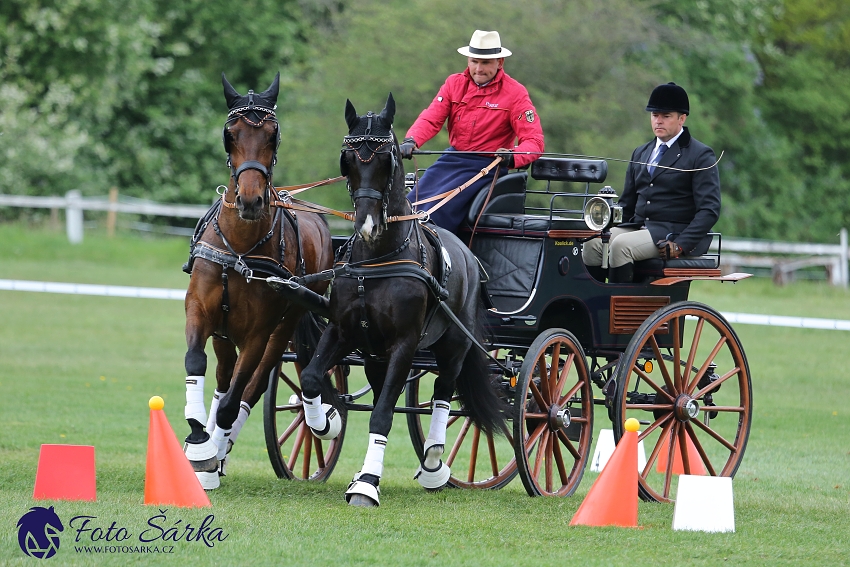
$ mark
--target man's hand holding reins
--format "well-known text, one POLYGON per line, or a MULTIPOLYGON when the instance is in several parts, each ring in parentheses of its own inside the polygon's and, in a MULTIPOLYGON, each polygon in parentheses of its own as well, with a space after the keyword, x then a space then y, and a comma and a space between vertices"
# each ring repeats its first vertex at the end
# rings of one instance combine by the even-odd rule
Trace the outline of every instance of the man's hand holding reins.
POLYGON ((402 145, 401 143, 400 148, 401 155, 403 159, 412 159, 412 152, 418 148, 415 141, 412 137, 404 138, 402 145))

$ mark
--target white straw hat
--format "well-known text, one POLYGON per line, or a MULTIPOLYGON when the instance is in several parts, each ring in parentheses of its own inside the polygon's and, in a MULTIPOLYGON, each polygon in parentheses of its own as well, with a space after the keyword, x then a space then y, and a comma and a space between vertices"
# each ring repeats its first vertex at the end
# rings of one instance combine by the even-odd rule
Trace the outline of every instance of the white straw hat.
POLYGON ((473 34, 468 46, 460 47, 457 51, 464 56, 482 59, 490 59, 507 57, 511 55, 511 51, 502 47, 498 31, 488 31, 476 30, 473 34))

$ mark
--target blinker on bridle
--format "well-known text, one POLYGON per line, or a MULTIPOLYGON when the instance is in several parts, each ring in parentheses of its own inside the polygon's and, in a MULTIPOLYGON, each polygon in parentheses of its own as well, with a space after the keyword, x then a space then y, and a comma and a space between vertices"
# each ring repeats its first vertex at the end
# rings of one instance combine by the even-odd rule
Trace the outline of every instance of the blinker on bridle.
POLYGON ((349 193, 353 204, 359 198, 368 198, 377 200, 382 202, 383 216, 383 224, 386 225, 388 200, 393 183, 397 162, 392 146, 394 139, 391 127, 387 136, 372 135, 372 121, 375 116, 370 110, 363 118, 367 119, 365 132, 361 135, 349 135, 344 137, 344 144, 341 150, 341 173, 347 176, 347 165, 344 161, 344 155, 346 151, 353 151, 360 163, 369 163, 379 154, 389 154, 391 158, 391 168, 386 188, 383 192, 370 187, 361 187, 353 192, 349 181, 347 184, 349 193), (361 150, 365 144, 370 153, 367 159, 361 156, 361 150), (378 145, 374 149, 370 146, 370 142, 378 145), (386 145, 391 147, 385 149, 386 145))
MULTIPOLYGON (((247 96, 249 105, 235 108, 229 111, 223 130, 223 141, 227 156, 226 164, 231 170, 231 176, 235 183, 235 194, 239 195, 239 178, 242 173, 251 169, 259 171, 266 180, 266 201, 269 200, 272 189, 272 173, 277 160, 277 152, 281 137, 279 124, 276 118, 276 106, 272 108, 256 105, 254 101, 255 92, 249 89, 247 96), (254 160, 248 160, 240 164, 238 168, 234 168, 231 157, 230 144, 227 138, 228 125, 240 119, 255 128, 259 128, 266 122, 273 122, 276 130, 276 138, 271 167, 267 167, 261 162, 254 160), (257 113, 257 117, 262 113, 266 114, 256 122, 251 120, 246 114, 251 111, 257 113)), ((225 205, 232 208, 237 205, 228 203, 222 198, 225 205)))

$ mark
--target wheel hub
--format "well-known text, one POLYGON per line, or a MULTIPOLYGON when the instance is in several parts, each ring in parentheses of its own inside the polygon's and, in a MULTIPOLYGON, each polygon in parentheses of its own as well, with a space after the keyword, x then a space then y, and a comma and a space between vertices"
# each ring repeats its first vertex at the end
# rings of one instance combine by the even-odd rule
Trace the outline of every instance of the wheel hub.
POLYGON ((677 399, 675 403, 675 414, 677 419, 683 422, 686 422, 696 418, 699 414, 700 409, 699 404, 696 399, 692 398, 686 394, 682 394, 677 399))
POLYGON ((571 416, 569 408, 560 408, 557 404, 553 404, 549 410, 549 426, 552 431, 568 427, 571 422, 571 416))

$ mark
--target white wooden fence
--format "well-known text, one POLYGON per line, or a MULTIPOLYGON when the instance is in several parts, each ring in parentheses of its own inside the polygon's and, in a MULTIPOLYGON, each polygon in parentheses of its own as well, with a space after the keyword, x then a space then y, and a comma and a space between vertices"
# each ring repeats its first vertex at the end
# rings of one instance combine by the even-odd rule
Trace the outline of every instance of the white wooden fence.
MULTIPOLYGON (((814 244, 726 238, 722 240, 721 268, 728 272, 738 271, 748 267, 771 267, 775 283, 780 285, 792 279, 796 270, 819 265, 825 269, 832 284, 848 288, 848 261, 850 254, 848 248, 848 230, 842 227, 839 234, 839 244, 814 244)), ((119 202, 115 193, 110 200, 104 197, 82 197, 80 191, 70 191, 63 197, 44 197, 0 194, 0 206, 35 208, 64 209, 66 217, 66 230, 70 243, 80 243, 83 238, 83 210, 92 210, 145 215, 199 219, 208 209, 207 205, 164 204, 136 199, 119 202)), ((348 222, 328 219, 332 229, 345 230, 351 226, 348 222)), ((717 246, 716 241, 711 249, 716 252, 717 246)))

